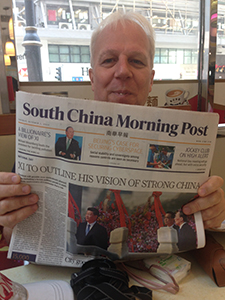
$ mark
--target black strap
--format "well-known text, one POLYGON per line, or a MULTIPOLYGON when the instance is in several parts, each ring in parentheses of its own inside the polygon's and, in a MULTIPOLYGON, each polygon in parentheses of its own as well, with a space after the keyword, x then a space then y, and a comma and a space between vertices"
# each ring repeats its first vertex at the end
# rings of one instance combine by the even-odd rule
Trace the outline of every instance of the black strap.
POLYGON ((152 300, 152 291, 148 289, 143 287, 133 286, 130 289, 128 285, 129 278, 126 272, 121 270, 116 269, 116 266, 111 261, 107 262, 107 260, 96 259, 88 262, 84 264, 80 272, 72 274, 71 281, 70 283, 76 296, 77 296, 77 300, 143 300, 152 300))
POLYGON ((145 287, 142 287, 133 285, 133 286, 130 287, 130 291, 132 291, 132 292, 136 297, 141 299, 142 300, 148 300, 152 299, 152 291, 149 289, 145 287))
POLYGON ((110 277, 112 279, 114 279, 122 281, 126 284, 128 283, 129 279, 127 275, 124 271, 118 270, 108 269, 108 270, 103 268, 99 270, 102 275, 110 277))
POLYGON ((130 299, 121 292, 116 288, 110 284, 108 283, 102 283, 100 284, 95 286, 91 285, 86 286, 78 292, 77 296, 77 300, 88 300, 93 298, 90 298, 90 295, 94 296, 93 300, 94 299, 104 299, 102 296, 105 297, 107 298, 105 299, 116 300, 114 299, 121 300, 126 300, 130 299), (101 298, 99 296, 101 295, 101 298), (95 297, 94 295, 95 293, 95 297))
POLYGON ((102 283, 96 286, 91 285, 87 286, 85 286, 82 290, 81 289, 77 295, 77 300, 99 299, 110 300, 133 300, 131 299, 139 300, 137 299, 144 300, 151 300, 152 298, 152 292, 146 288, 139 287, 137 286, 132 286, 130 289, 129 287, 125 293, 124 293, 120 291, 110 284, 108 283, 102 283), (100 299, 100 295, 102 296, 100 299))

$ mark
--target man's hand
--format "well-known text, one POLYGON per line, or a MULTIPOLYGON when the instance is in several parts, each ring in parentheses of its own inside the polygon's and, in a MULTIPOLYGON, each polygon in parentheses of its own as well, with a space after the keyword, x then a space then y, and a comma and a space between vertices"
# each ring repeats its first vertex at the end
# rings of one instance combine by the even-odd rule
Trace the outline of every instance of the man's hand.
POLYGON ((13 228, 16 224, 25 219, 36 211, 38 207, 37 203, 38 201, 38 196, 34 194, 30 194, 31 189, 29 185, 20 183, 20 176, 14 173, 8 173, 0 172, 0 225, 6 227, 13 228))
POLYGON ((202 184, 198 190, 199 197, 193 201, 187 204, 183 208, 183 212, 188 215, 196 212, 201 211, 205 229, 217 227, 221 226, 222 221, 225 220, 225 203, 224 192, 221 188, 223 181, 222 177, 216 176, 211 176, 206 182, 202 184))

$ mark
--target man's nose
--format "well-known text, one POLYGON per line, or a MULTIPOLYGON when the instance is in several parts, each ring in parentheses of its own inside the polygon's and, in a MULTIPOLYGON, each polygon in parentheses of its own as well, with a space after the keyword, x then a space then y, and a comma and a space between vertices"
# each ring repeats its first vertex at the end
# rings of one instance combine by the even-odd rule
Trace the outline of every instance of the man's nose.
POLYGON ((130 65, 128 60, 124 57, 123 58, 119 58, 119 59, 116 64, 116 69, 114 75, 116 78, 125 79, 130 78, 132 75, 131 69, 131 65, 130 65))

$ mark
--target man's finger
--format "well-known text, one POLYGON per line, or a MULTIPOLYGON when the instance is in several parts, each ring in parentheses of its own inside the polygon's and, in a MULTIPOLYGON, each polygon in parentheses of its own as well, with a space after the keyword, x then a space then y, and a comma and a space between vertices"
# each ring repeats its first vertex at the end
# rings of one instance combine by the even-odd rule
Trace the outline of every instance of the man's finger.
POLYGON ((210 208, 201 211, 202 215, 203 221, 209 221, 214 219, 218 217, 219 219, 220 224, 224 219, 225 221, 225 205, 222 205, 221 203, 217 203, 219 204, 210 207, 210 208), (222 221, 219 217, 220 215, 222 219, 222 221))
POLYGON ((214 218, 207 220, 204 221, 204 227, 205 229, 214 228, 220 227, 222 222, 225 220, 225 210, 221 212, 214 218))
POLYGON ((32 205, 38 202, 38 196, 35 194, 31 194, 31 195, 16 197, 7 198, 0 201, 0 214, 1 216, 10 212, 13 211, 20 209, 23 207, 27 206, 32 205))
POLYGON ((26 195, 30 193, 31 191, 31 187, 29 185, 25 184, 15 184, 10 185, 0 184, 0 193, 1 197, 0 200, 6 198, 15 196, 26 195))
POLYGON ((16 184, 20 183, 20 176, 14 173, 2 172, 0 172, 0 184, 16 184))
POLYGON ((200 197, 204 197, 214 192, 220 188, 223 184, 223 179, 221 177, 217 176, 210 176, 207 181, 201 185, 199 189, 198 190, 198 194, 200 197))
POLYGON ((183 210, 184 214, 188 215, 201 211, 205 210, 211 207, 216 205, 221 202, 221 209, 224 204, 225 207, 224 199, 223 195, 224 193, 222 189, 219 189, 205 197, 199 197, 192 201, 186 204, 183 208, 183 210))
POLYGON ((24 207, 20 209, 4 215, 2 216, 0 216, 0 224, 5 227, 13 228, 16 224, 24 220, 34 213, 38 208, 38 205, 36 204, 33 205, 24 207))

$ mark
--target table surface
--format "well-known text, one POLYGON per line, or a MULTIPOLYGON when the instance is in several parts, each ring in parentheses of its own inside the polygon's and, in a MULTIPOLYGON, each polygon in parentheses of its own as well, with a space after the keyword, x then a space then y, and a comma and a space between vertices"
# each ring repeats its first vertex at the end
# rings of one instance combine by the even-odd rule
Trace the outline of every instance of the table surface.
MULTIPOLYGON (((182 256, 187 260, 191 261, 191 272, 179 283, 180 291, 175 295, 162 290, 154 291, 153 296, 154 300, 187 299, 191 300, 202 299, 213 299, 220 300, 225 299, 225 287, 218 287, 211 279, 196 262, 192 257, 190 253, 183 253, 182 256)), ((28 265, 14 268, 2 271, 1 272, 12 280, 21 284, 45 280, 64 280, 69 282, 72 273, 80 270, 66 267, 46 266, 37 265, 33 264, 28 265)), ((213 235, 215 239, 225 247, 225 232, 214 232, 213 235)), ((133 285, 133 284, 138 285, 134 280, 130 279, 130 284, 133 285)))

